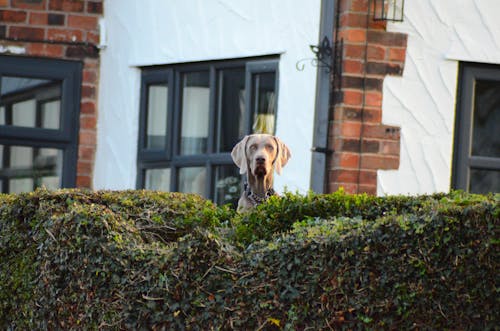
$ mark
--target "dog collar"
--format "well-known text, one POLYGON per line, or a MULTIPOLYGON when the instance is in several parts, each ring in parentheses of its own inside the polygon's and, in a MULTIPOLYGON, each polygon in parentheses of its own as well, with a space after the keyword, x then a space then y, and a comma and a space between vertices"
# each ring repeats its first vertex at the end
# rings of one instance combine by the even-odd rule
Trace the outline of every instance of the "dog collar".
POLYGON ((250 188, 250 187, 246 181, 244 184, 244 191, 246 196, 250 201, 253 205, 257 205, 261 204, 267 200, 270 197, 276 194, 273 188, 269 188, 266 192, 265 196, 261 197, 255 194, 250 188))

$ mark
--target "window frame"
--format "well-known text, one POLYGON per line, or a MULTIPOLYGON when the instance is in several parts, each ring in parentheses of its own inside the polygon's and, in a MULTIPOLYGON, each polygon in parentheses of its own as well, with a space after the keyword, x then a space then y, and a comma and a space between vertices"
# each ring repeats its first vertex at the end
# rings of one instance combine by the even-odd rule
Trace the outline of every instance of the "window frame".
MULTIPOLYGON (((253 92, 251 88, 251 75, 268 72, 276 73, 275 84, 276 98, 278 97, 279 75, 278 71, 279 57, 273 57, 248 58, 177 64, 158 67, 148 67, 142 68, 141 78, 141 93, 139 125, 139 144, 137 164, 136 188, 141 189, 145 187, 147 170, 154 169, 170 168, 170 191, 177 191, 179 187, 178 178, 180 168, 188 167, 204 167, 206 171, 206 183, 204 196, 213 199, 215 195, 215 174, 218 166, 234 165, 229 152, 219 152, 217 144, 218 122, 221 111, 218 98, 220 87, 219 73, 224 70, 239 68, 245 69, 245 110, 251 109, 250 97, 253 92), (207 146, 207 150, 205 154, 184 155, 180 154, 180 144, 182 123, 182 78, 185 73, 204 71, 209 72, 209 116, 207 146), (147 93, 147 83, 152 81, 153 77, 157 79, 163 76, 163 80, 156 80, 159 84, 167 82, 169 87, 167 116, 168 120, 166 149, 151 151, 145 151, 144 147, 146 131, 147 93)), ((243 126, 246 135, 251 132, 253 109, 250 111, 246 111, 243 126)))
POLYGON ((473 136, 473 120, 475 104, 475 85, 477 80, 497 81, 500 85, 500 66, 496 65, 464 62, 460 62, 459 67, 459 79, 457 97, 453 154, 452 175, 452 188, 469 191, 470 181, 470 173, 471 169, 487 170, 493 170, 500 171, 500 157, 495 157, 475 156, 471 155, 473 136))
MULTIPOLYGON (((33 148, 52 148, 62 150, 62 163, 60 187, 76 187, 76 170, 78 155, 79 118, 80 113, 81 87, 83 63, 77 61, 0 55, 0 78, 4 76, 41 79, 49 79, 61 81, 61 85, 59 129, 34 128, 6 125, 0 124, 0 145, 32 147, 33 148)), ((42 103, 52 100, 51 99, 36 100, 36 106, 37 118, 42 103)), ((5 175, 1 175, 10 171, 0 168, 0 177, 10 178, 5 175)), ((3 193, 6 189, 8 180, 4 180, 1 189, 3 193)))

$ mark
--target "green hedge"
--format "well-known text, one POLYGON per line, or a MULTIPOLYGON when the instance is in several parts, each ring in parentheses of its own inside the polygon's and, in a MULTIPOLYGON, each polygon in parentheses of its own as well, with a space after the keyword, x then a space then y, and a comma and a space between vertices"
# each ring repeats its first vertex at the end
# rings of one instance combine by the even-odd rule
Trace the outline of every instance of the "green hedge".
POLYGON ((287 329, 495 329, 500 325, 499 306, 499 242, 500 196, 471 195, 459 192, 417 197, 376 197, 338 193, 327 195, 285 195, 240 216, 228 207, 219 207, 194 195, 142 191, 94 192, 75 190, 39 191, 18 195, 0 195, 0 329, 287 329))

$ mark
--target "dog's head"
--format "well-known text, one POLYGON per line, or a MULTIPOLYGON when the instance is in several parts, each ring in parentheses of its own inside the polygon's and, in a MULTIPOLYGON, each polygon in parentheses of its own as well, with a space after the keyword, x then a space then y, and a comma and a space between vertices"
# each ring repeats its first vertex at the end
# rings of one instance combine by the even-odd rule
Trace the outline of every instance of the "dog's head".
POLYGON ((231 155, 234 162, 240 169, 240 174, 244 174, 248 172, 252 175, 259 178, 265 177, 271 174, 274 168, 278 174, 281 174, 282 169, 287 163, 291 156, 289 148, 278 138, 274 136, 266 134, 253 134, 244 137, 232 150, 231 155))

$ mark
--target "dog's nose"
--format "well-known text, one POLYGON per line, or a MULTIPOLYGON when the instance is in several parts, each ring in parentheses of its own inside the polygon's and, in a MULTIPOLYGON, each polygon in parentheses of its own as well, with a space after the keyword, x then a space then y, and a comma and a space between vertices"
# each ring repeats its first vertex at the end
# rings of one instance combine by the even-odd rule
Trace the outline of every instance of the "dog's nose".
POLYGON ((257 164, 261 164, 265 163, 265 158, 260 156, 258 157, 256 157, 256 162, 257 164))

